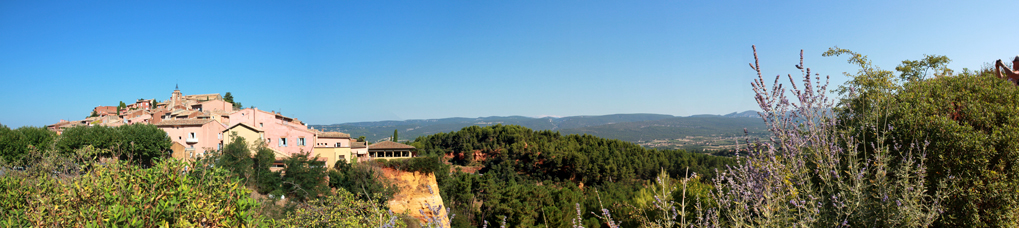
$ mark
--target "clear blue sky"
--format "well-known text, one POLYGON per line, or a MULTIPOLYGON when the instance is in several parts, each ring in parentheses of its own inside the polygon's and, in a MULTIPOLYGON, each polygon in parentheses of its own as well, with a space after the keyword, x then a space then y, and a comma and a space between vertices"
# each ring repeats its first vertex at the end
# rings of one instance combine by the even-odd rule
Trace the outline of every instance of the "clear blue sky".
POLYGON ((901 60, 922 58, 923 54, 948 55, 953 69, 978 68, 997 59, 1010 59, 1019 53, 1019 1, 971 3, 967 1, 816 1, 769 3, 726 1, 328 1, 324 2, 232 1, 0 1, 0 123, 13 127, 50 125, 61 119, 83 119, 93 107, 144 98, 168 99, 176 83, 185 94, 231 93, 244 105, 279 111, 314 125, 363 121, 493 116, 594 115, 621 113, 653 113, 677 115, 717 114, 756 109, 749 84, 756 74, 746 65, 753 60, 750 45, 757 44, 766 76, 795 72, 799 49, 805 49, 807 66, 833 77, 833 85, 846 81, 840 72, 857 71, 842 58, 823 58, 819 54, 835 45, 868 55, 880 67, 892 70, 901 60))

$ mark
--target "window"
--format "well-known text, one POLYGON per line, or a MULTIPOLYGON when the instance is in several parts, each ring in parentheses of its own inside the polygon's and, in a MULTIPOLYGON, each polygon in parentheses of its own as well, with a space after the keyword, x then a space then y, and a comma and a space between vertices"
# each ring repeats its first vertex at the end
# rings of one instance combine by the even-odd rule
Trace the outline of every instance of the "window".
POLYGON ((218 139, 222 139, 222 133, 218 133, 218 139))
POLYGON ((344 160, 345 162, 346 158, 345 160, 345 155, 339 155, 339 160, 344 160))
POLYGON ((217 148, 218 150, 222 150, 223 144, 221 143, 219 143, 217 148))
POLYGON ((298 142, 298 146, 305 146, 306 144, 305 138, 299 138, 298 142))
POLYGON ((280 138, 279 142, 279 146, 282 147, 286 147, 287 145, 287 139, 285 138, 280 138))
POLYGON ((259 127, 264 127, 264 124, 263 123, 259 123, 259 127))
POLYGON ((338 142, 336 144, 335 142, 335 147, 342 147, 342 143, 338 142))
POLYGON ((196 133, 192 132, 189 134, 189 138, 194 139, 195 138, 195 134, 196 133))

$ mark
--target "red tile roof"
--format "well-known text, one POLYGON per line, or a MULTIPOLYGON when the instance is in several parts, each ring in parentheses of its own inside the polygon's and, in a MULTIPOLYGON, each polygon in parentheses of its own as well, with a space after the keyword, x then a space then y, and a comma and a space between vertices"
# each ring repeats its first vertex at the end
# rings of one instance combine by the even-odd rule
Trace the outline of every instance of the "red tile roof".
POLYGON ((365 148, 367 147, 366 142, 351 142, 351 148, 365 148))
POLYGON ((338 132, 318 132, 318 137, 323 138, 350 138, 350 135, 346 133, 338 132))
POLYGON ((156 124, 154 125, 159 126, 182 126, 189 125, 187 126, 194 125, 203 125, 210 122, 214 121, 210 119, 166 119, 168 120, 163 120, 156 124))
POLYGON ((237 124, 236 124, 227 128, 224 132, 229 130, 238 126, 242 126, 250 129, 257 132, 264 132, 261 129, 247 124, 245 123, 239 123, 237 124))

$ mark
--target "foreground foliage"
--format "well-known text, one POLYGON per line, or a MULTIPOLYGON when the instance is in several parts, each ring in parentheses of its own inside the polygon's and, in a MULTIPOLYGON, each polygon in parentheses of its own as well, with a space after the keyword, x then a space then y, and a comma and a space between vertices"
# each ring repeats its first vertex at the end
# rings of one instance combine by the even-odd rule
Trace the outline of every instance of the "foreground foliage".
POLYGON ((931 143, 927 148, 930 154, 928 183, 951 181, 945 212, 939 224, 945 226, 996 227, 1019 227, 1019 192, 1014 190, 1019 188, 1019 134, 1019 90, 1013 83, 984 74, 967 73, 958 76, 937 78, 907 85, 894 97, 901 107, 888 115, 888 120, 895 128, 891 131, 892 137, 906 141, 923 141, 931 143))
POLYGON ((280 219, 279 224, 285 224, 291 227, 401 227, 405 225, 398 217, 378 204, 368 201, 358 199, 351 193, 341 188, 329 196, 321 199, 315 199, 303 204, 297 205, 295 210, 287 214, 284 218, 280 219))
MULTIPOLYGON (((188 173, 187 169, 196 169, 185 163, 171 159, 156 162, 151 168, 144 168, 119 161, 95 164, 88 170, 81 170, 80 175, 51 175, 47 172, 32 174, 8 170, 0 178, 1 210, 5 220, 0 222, 4 226, 39 226, 50 227, 85 226, 98 227, 122 226, 137 227, 168 226, 251 226, 260 221, 251 212, 252 208, 258 205, 249 195, 249 190, 237 182, 231 180, 225 170, 212 168, 198 175, 188 173)), ((78 150, 91 150, 90 146, 78 150)))
MULTIPOLYGON (((405 226, 375 196, 364 200, 355 198, 343 189, 316 193, 305 202, 300 198, 288 200, 265 199, 255 200, 252 191, 236 173, 217 165, 219 153, 209 153, 207 157, 189 163, 173 159, 156 159, 150 166, 104 157, 109 151, 87 145, 69 154, 31 149, 22 157, 28 166, 16 167, 0 161, 0 227, 254 227, 334 227, 333 220, 345 227, 401 227, 405 226)), ((295 175, 288 180, 292 189, 305 181, 324 183, 324 171, 315 177, 315 170, 306 167, 304 173, 314 180, 299 180, 295 175)))
MULTIPOLYGON (((925 181, 927 174, 925 144, 919 143, 904 144, 886 137, 889 126, 864 119, 847 128, 839 128, 839 121, 833 112, 835 101, 827 97, 827 83, 803 66, 802 53, 799 68, 802 74, 802 86, 797 86, 789 75, 791 89, 778 83, 779 76, 770 87, 763 79, 759 65, 751 64, 758 74, 758 79, 753 83, 756 99, 762 110, 762 116, 773 135, 769 141, 749 144, 748 154, 738 165, 728 168, 716 178, 713 197, 719 204, 717 211, 709 210, 699 223, 708 226, 756 227, 844 227, 855 226, 878 227, 929 227, 940 215, 944 184, 928 189, 925 181), (878 139, 873 143, 861 145, 858 140, 866 136, 878 139), (892 148, 899 149, 899 154, 892 154, 892 148)), ((855 101, 883 103, 887 96, 880 93, 854 93, 850 87, 849 99, 866 96, 855 101)), ((863 103, 868 109, 848 116, 874 116, 889 112, 885 106, 863 103)), ((887 77, 888 73, 872 68, 861 69, 863 76, 887 77)), ((847 51, 853 55, 852 59, 869 68, 866 58, 847 51)), ((843 51, 832 49, 835 55, 843 51)))

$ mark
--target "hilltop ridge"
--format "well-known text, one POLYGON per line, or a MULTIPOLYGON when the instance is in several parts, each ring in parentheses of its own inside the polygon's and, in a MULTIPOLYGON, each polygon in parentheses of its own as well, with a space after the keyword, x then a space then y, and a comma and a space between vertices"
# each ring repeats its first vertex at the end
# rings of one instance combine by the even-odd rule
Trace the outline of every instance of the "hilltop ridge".
MULTIPOLYGON (((682 117, 663 114, 617 114, 592 116, 542 117, 538 118, 521 116, 496 116, 472 118, 459 117, 436 119, 422 119, 398 121, 393 120, 387 121, 360 122, 324 125, 308 125, 312 128, 327 131, 349 132, 352 137, 365 136, 367 140, 372 142, 389 139, 394 129, 399 131, 401 139, 411 140, 417 137, 443 132, 456 131, 468 126, 517 125, 536 130, 548 130, 559 131, 565 134, 586 134, 644 144, 656 140, 671 140, 690 137, 724 137, 742 135, 744 127, 752 132, 764 132, 764 123, 758 118, 757 111, 747 111, 719 115, 709 114, 682 117)), ((681 146, 664 146, 674 148, 693 148, 681 146)))

